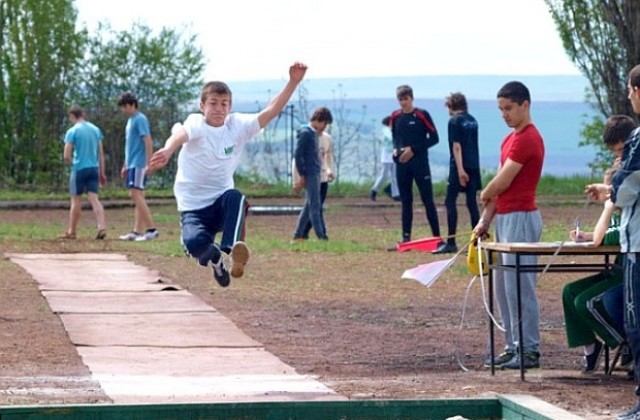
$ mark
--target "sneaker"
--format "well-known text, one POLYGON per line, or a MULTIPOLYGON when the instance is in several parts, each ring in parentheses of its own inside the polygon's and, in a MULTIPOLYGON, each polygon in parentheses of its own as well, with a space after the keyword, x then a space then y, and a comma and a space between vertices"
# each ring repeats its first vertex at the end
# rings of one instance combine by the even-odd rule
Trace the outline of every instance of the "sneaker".
POLYGON ((631 367, 631 363, 633 362, 633 356, 632 356, 628 345, 625 345, 625 347, 622 351, 622 353, 620 361, 620 366, 623 370, 624 369, 631 367))
POLYGON ((456 245, 445 242, 440 242, 436 250, 433 251, 432 254, 438 254, 453 253, 457 252, 458 249, 456 245))
POLYGON ((370 195, 370 197, 371 201, 375 202, 376 200, 377 195, 377 191, 371 190, 370 195))
POLYGON ((67 231, 65 232, 59 236, 58 237, 59 239, 68 240, 75 240, 76 238, 76 234, 74 233, 70 233, 67 231))
MULTIPOLYGON (((495 357, 494 356, 493 364, 495 367, 499 367, 506 363, 510 362, 512 359, 516 358, 516 352, 513 350, 507 350, 495 357)), ((484 367, 489 368, 491 367, 491 357, 488 357, 484 363, 484 367)))
POLYGON ((135 241, 149 241, 155 239, 159 237, 159 232, 155 229, 151 230, 148 230, 143 234, 135 238, 135 241))
MULTIPOLYGON (((538 368, 540 367, 539 358, 540 358, 540 354, 536 352, 525 352, 523 358, 523 368, 527 369, 538 368)), ((515 355, 517 356, 513 358, 508 362, 501 365, 501 369, 520 369, 520 359, 519 355, 515 355)))
POLYGON ((584 355, 584 363, 582 369, 582 373, 591 373, 596 371, 599 365, 600 359, 604 348, 603 343, 596 339, 594 351, 589 355, 584 355))
POLYGON ((104 240, 106 237, 107 236, 106 231, 105 229, 99 229, 97 232, 95 239, 98 240, 104 240))
POLYGON ((239 278, 243 276, 244 272, 244 268, 250 257, 250 252, 246 244, 241 241, 237 241, 234 245, 231 251, 230 257, 231 259, 231 276, 235 278, 239 278))
POLYGON ((225 264, 225 258, 221 255, 219 258, 217 263, 212 262, 213 274, 215 279, 221 287, 228 287, 230 283, 230 276, 225 264))
POLYGON ((142 236, 142 235, 136 232, 130 232, 126 234, 119 236, 119 239, 123 241, 133 241, 137 240, 138 237, 142 236))

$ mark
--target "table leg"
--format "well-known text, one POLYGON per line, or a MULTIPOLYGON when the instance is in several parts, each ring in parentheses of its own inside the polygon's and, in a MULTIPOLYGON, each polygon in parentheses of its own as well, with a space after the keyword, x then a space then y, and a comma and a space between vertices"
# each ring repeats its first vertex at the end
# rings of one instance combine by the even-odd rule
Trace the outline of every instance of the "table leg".
POLYGON ((520 374, 521 380, 525 381, 524 359, 523 336, 522 312, 521 303, 521 297, 520 258, 520 254, 516 253, 515 257, 516 259, 515 265, 516 277, 517 296, 518 326, 518 348, 520 367, 520 374))
MULTIPOLYGON (((495 333, 493 320, 494 312, 493 285, 493 270, 490 269, 488 275, 488 280, 489 308, 490 313, 489 322, 490 351, 491 369, 491 376, 495 375, 495 333)), ((493 263, 493 253, 488 251, 488 264, 490 267, 493 263)))

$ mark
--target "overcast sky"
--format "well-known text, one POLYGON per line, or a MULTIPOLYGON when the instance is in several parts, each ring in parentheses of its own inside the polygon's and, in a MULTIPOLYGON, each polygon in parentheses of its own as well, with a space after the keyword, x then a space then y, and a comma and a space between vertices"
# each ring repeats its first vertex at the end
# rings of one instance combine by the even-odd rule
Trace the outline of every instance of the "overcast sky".
POLYGON ((543 0, 434 0, 372 1, 334 0, 182 0, 178 1, 122 0, 99 1, 93 0, 76 0, 79 24, 92 28, 100 21, 107 21, 117 30, 128 29, 135 20, 156 29, 165 26, 184 30, 197 35, 197 41, 203 48, 207 64, 204 80, 217 79, 226 81, 280 79, 287 77, 288 66, 294 61, 302 61, 310 66, 306 78, 324 78, 466 74, 503 74, 516 75, 563 74, 576 75, 580 73, 567 57, 543 0))

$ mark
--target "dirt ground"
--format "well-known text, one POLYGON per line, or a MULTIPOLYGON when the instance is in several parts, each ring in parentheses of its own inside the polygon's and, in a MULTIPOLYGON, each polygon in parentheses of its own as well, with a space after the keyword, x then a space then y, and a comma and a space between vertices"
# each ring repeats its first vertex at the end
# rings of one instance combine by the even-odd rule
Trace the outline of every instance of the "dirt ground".
MULTIPOLYGON (((272 238, 252 255, 246 275, 223 290, 212 281, 211 272, 178 253, 164 256, 153 252, 152 243, 123 243, 113 238, 126 231, 132 215, 132 208, 107 209, 110 224, 107 241, 34 239, 31 231, 40 219, 65 226, 68 212, 64 209, 0 210, 0 221, 24 230, 24 240, 1 240, 4 252, 116 252, 126 254, 132 261, 160 271, 163 280, 181 285, 227 316, 246 333, 300 373, 313 375, 342 395, 355 399, 408 399, 474 397, 506 393, 530 394, 589 419, 608 419, 632 405, 634 385, 621 370, 608 377, 601 370, 591 375, 580 374, 580 349, 567 349, 562 316, 561 289, 564 283, 582 277, 578 274, 545 274, 539 281, 538 294, 541 304, 542 368, 528 371, 524 382, 517 371, 497 371, 494 377, 481 364, 487 353, 488 318, 483 307, 482 286, 478 280, 471 284, 462 258, 430 288, 400 277, 404 270, 439 258, 423 252, 394 253, 386 250, 399 231, 400 206, 382 198, 375 204, 363 199, 328 199, 326 217, 330 240, 324 247, 288 244, 297 215, 250 215, 247 220, 247 242, 251 245, 252 238, 272 238), (340 245, 347 243, 363 244, 363 251, 346 253, 340 245)), ((75 351, 57 315, 52 313, 33 280, 20 268, 4 258, 0 265, 0 405, 94 403, 109 401, 75 351)), ((582 206, 572 201, 564 204, 540 200, 545 228, 569 226, 582 206)), ((152 208, 162 232, 159 241, 178 241, 177 216, 171 205, 152 208)), ((428 236, 423 211, 416 207, 414 237, 428 236)), ((300 199, 253 200, 252 205, 300 204, 300 199)), ((595 221, 601 209, 591 205, 581 217, 595 221)), ((460 230, 469 229, 466 209, 460 205, 460 230)), ((87 238, 91 234, 91 214, 82 214, 87 238)), ((444 209, 440 207, 440 226, 446 226, 444 209)), ((497 332, 497 349, 502 346, 501 334, 497 332)))

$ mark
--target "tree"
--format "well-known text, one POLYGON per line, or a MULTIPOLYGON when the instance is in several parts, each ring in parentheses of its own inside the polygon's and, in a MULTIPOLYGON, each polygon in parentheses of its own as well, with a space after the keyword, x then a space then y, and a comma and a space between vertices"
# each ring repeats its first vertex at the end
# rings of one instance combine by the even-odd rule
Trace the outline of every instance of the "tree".
POLYGON ((75 25, 77 14, 71 0, 60 0, 44 2, 36 0, 0 0, 0 185, 38 186, 44 183, 48 185, 62 179, 61 140, 64 128, 65 98, 69 85, 71 75, 82 57, 82 48, 84 44, 84 31, 76 32, 75 25))
MULTIPOLYGON (((347 95, 343 91, 342 84, 338 84, 338 91, 334 93, 332 111, 334 121, 330 128, 330 133, 334 140, 333 147, 335 167, 336 185, 337 191, 340 192, 340 176, 343 170, 348 173, 355 173, 360 177, 364 176, 368 178, 371 175, 363 171, 363 167, 370 167, 368 159, 360 155, 361 149, 356 143, 362 138, 361 130, 366 117, 367 105, 362 105, 360 117, 351 116, 351 110, 346 107, 346 101, 347 95)), ((368 155, 368 149, 365 154, 368 155)))
POLYGON ((596 118, 586 125, 582 133, 584 140, 581 144, 594 144, 602 150, 591 166, 595 169, 601 169, 609 164, 612 160, 601 141, 601 127, 605 119, 614 114, 623 114, 635 116, 627 99, 627 72, 640 61, 640 3, 636 0, 544 0, 547 5, 554 20, 567 54, 589 81, 590 85, 587 94, 587 99, 599 113, 601 118, 596 118))
MULTIPOLYGON (((278 117, 264 128, 257 141, 249 143, 246 148, 247 152, 243 160, 244 169, 250 176, 265 177, 269 181, 280 182, 290 174, 292 160, 295 147, 295 133, 301 124, 308 123, 315 108, 322 105, 312 103, 309 98, 309 91, 303 81, 297 89, 296 104, 289 104, 278 117)), ((342 91, 342 85, 338 84, 330 108, 333 118, 333 122, 326 131, 332 135, 333 141, 332 145, 333 149, 337 192, 340 192, 340 176, 343 170, 348 173, 356 175, 357 180, 371 177, 369 153, 369 148, 363 153, 357 142, 362 139, 363 123, 366 117, 366 105, 362 105, 362 113, 354 116, 351 109, 347 107, 346 99, 347 95, 342 91)), ((262 106, 257 102, 258 112, 262 106)))
MULTIPOLYGON (((295 133, 299 126, 305 121, 300 112, 291 102, 279 113, 278 117, 271 121, 263 129, 258 137, 246 146, 242 159, 244 168, 248 176, 268 181, 281 182, 291 179, 291 163, 293 156, 293 149, 295 145, 295 133)), ((267 90, 267 101, 263 104, 259 101, 255 101, 256 109, 246 108, 239 112, 253 113, 261 111, 271 99, 271 90, 267 90)), ((306 94, 306 89, 302 81, 297 90, 299 98, 306 94)))
MULTIPOLYGON (((163 143, 175 122, 182 121, 188 112, 197 109, 199 91, 203 84, 202 75, 205 65, 202 50, 196 43, 196 37, 170 28, 162 28, 156 36, 149 27, 137 22, 130 31, 116 32, 107 25, 101 25, 88 42, 86 63, 78 70, 74 89, 68 100, 79 104, 87 110, 91 120, 103 130, 105 136, 104 145, 107 158, 107 174, 109 179, 117 179, 124 160, 124 128, 126 123, 117 106, 117 99, 122 92, 131 91, 138 97, 140 108, 150 120, 152 133, 157 146, 163 143)), ((174 163, 168 170, 155 177, 164 186, 173 178, 174 163)))

